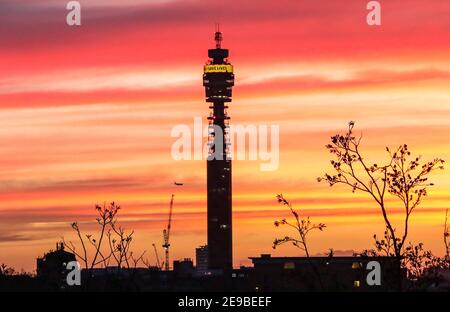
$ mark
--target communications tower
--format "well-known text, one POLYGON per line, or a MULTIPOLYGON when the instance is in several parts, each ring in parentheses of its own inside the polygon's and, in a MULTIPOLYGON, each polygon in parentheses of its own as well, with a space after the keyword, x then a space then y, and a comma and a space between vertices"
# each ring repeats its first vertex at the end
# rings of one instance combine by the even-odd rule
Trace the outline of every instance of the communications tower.
POLYGON ((207 210, 208 244, 208 269, 215 270, 228 271, 232 269, 232 167, 229 148, 230 140, 229 117, 227 113, 228 104, 231 100, 234 83, 233 67, 228 61, 229 50, 222 48, 222 34, 218 28, 215 34, 215 48, 208 50, 209 61, 204 67, 203 84, 205 88, 206 101, 211 109, 209 117, 209 136, 208 140, 209 150, 209 156, 207 162, 207 210))

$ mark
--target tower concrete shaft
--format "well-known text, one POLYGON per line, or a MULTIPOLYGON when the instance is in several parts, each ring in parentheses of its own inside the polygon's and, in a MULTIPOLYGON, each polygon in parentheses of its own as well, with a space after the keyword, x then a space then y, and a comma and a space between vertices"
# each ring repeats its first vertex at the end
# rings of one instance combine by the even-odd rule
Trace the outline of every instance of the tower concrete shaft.
POLYGON ((232 167, 229 151, 230 140, 229 135, 229 117, 227 113, 227 103, 231 102, 232 90, 234 82, 233 66, 227 61, 229 50, 221 48, 222 35, 218 30, 215 34, 216 48, 208 50, 209 62, 204 66, 203 84, 205 88, 206 101, 210 103, 209 128, 209 155, 207 163, 207 210, 208 242, 208 269, 227 271, 232 269, 232 167))

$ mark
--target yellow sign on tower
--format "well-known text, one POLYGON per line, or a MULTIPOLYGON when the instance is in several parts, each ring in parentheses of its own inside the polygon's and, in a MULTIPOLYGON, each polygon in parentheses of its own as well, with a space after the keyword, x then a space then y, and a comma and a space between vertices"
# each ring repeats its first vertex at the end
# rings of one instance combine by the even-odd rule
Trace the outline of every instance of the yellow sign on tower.
POLYGON ((204 68, 204 72, 207 73, 233 73, 233 66, 229 64, 213 64, 209 65, 205 65, 204 68))

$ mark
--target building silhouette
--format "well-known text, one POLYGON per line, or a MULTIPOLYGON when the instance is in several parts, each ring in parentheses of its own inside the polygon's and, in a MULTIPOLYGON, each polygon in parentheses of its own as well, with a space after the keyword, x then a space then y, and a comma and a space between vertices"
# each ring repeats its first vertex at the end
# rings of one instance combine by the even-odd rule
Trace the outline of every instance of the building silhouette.
POLYGON ((36 263, 36 273, 38 278, 46 282, 46 284, 51 285, 55 288, 63 287, 67 285, 66 280, 67 275, 69 271, 67 268, 67 264, 70 262, 76 261, 76 256, 72 253, 64 250, 64 243, 56 243, 56 251, 50 251, 42 257, 37 258, 36 263))
POLYGON ((208 270, 208 246, 201 246, 197 248, 196 249, 196 270, 198 274, 202 275, 207 274, 208 270))
MULTIPOLYGON (((273 257, 269 254, 264 254, 259 257, 250 257, 253 264, 250 277, 251 281, 250 284, 258 291, 334 291, 371 292, 386 291, 396 289, 397 285, 396 274, 397 266, 396 259, 392 257, 341 256, 337 257, 332 256, 328 257, 273 257), (369 271, 366 264, 373 261, 379 262, 381 270, 380 273, 381 281, 380 285, 368 285, 367 278, 369 271)), ((405 272, 402 272, 403 278, 406 278, 405 272)))

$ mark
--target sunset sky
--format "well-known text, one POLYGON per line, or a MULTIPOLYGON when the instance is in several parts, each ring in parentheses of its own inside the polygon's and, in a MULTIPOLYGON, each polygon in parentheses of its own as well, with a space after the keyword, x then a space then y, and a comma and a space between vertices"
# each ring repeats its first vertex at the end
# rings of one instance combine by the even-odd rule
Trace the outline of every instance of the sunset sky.
MULTIPOLYGON (((344 131, 349 120, 356 120, 356 133, 363 133, 362 147, 370 161, 385 160, 385 147, 405 143, 425 160, 437 157, 450 160, 450 1, 430 0, 382 0, 382 26, 367 26, 367 0, 245 0, 82 0, 82 26, 69 27, 66 23, 66 0, 1 0, 0 5, 0 262, 29 271, 35 270, 35 258, 52 248, 60 238, 74 239, 69 222, 79 221, 82 228, 91 233, 95 220, 94 204, 115 201, 122 206, 119 217, 126 229, 135 229, 135 251, 148 250, 149 263, 155 263, 151 243, 161 244, 171 194, 175 193, 174 218, 171 249, 173 259, 195 256, 195 247, 206 243, 206 161, 174 161, 171 156, 171 129, 178 124, 192 125, 195 117, 209 115, 202 85, 203 66, 207 60, 207 49, 214 46, 213 35, 216 23, 220 23, 224 36, 223 46, 230 49, 230 60, 235 68, 236 83, 229 111, 232 123, 280 125, 280 163, 277 171, 261 173, 259 161, 237 161, 233 162, 234 266, 249 265, 248 257, 266 253, 277 255, 301 255, 300 251, 288 245, 272 251, 272 239, 291 233, 286 229, 273 227, 273 221, 286 216, 285 209, 277 204, 275 194, 282 193, 315 222, 327 223, 326 231, 311 234, 310 242, 313 255, 334 248, 339 255, 371 247, 373 233, 382 234, 384 227, 378 208, 363 194, 353 194, 345 187, 317 183, 316 178, 331 169, 325 145, 333 134, 344 131), (176 188, 173 181, 185 182, 185 186, 176 188)), ((435 185, 412 218, 411 241, 421 242, 439 256, 444 252, 442 237, 445 210, 450 204, 450 168, 432 175, 435 185)))

